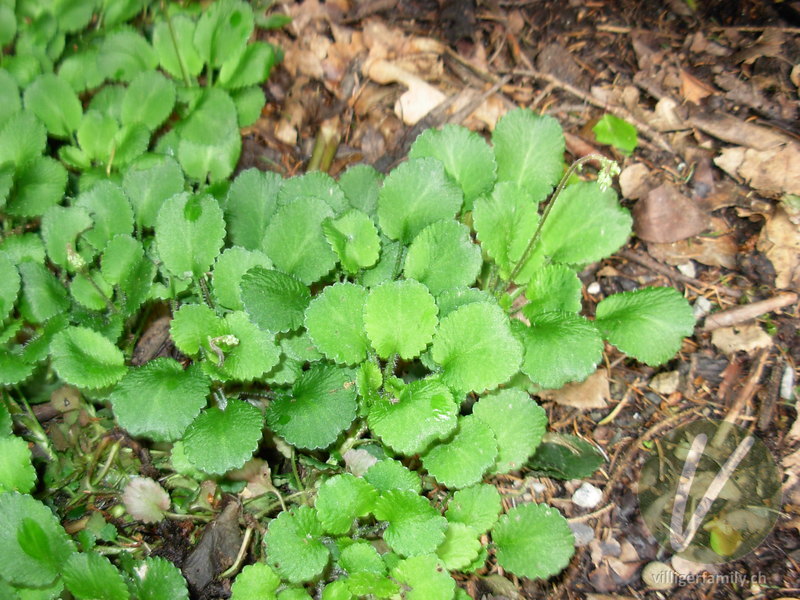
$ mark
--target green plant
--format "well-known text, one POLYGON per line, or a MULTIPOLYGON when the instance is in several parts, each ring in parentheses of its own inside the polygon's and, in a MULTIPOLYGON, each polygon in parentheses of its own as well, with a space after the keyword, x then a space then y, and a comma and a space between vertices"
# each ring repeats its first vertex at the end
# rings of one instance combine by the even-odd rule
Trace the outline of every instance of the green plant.
MULTIPOLYGON (((412 146, 408 160, 384 177, 369 166, 353 166, 338 181, 319 171, 287 179, 249 169, 227 184, 239 153, 239 129, 264 102, 257 89, 275 58, 273 48, 248 41, 255 17, 245 3, 222 0, 199 14, 174 6, 137 17, 148 23, 149 38, 132 28, 106 29, 138 15, 142 5, 110 1, 64 26, 51 15, 53 35, 18 32, 9 70, 0 72, 7 113, 0 125, 0 160, 6 213, 0 252, 0 380, 6 387, 0 472, 1 538, 17 559, 0 564, 0 584, 15 594, 33 586, 52 598, 65 586, 78 598, 178 598, 187 595, 177 570, 163 559, 119 560, 120 570, 98 553, 116 534, 104 518, 79 540, 81 553, 45 505, 31 496, 34 470, 5 413, 26 424, 36 442, 49 447, 28 406, 67 384, 79 390, 91 441, 106 440, 100 423, 113 419, 131 435, 152 442, 160 470, 170 473, 172 501, 185 517, 198 497, 196 480, 211 476, 232 492, 244 489, 230 476, 266 444, 283 453, 285 461, 249 480, 247 510, 258 518, 271 517, 253 554, 264 559, 244 568, 233 586, 234 598, 307 598, 312 587, 319 598, 464 598, 449 572, 473 573, 491 559, 519 576, 547 578, 563 569, 573 552, 570 528, 557 510, 532 503, 502 513, 499 492, 484 479, 524 468, 542 446, 553 459, 533 458, 532 469, 560 477, 597 468, 584 447, 579 461, 559 453, 569 442, 542 444, 547 417, 528 392, 580 380, 593 372, 608 341, 637 359, 656 365, 672 357, 693 327, 692 310, 676 290, 655 287, 609 297, 598 304, 595 319, 583 317, 578 269, 617 250, 630 234, 631 218, 609 186, 615 164, 603 162, 597 181, 565 185, 588 158, 563 171, 564 139, 557 121, 518 109, 503 117, 488 142, 456 125, 424 132, 412 146), (170 337, 179 353, 130 366, 135 343, 152 312, 171 309, 170 337), (27 34, 36 38, 35 53, 19 54, 27 34), (76 52, 60 61, 60 34, 76 52), (93 17, 107 28, 82 32, 93 17)), ((76 510, 103 485, 116 495, 138 467, 118 443, 99 447, 85 463, 77 443, 73 461, 52 460, 45 480, 82 484, 69 501, 76 510)), ((148 522, 164 517, 169 503, 160 487, 139 481, 128 493, 129 510, 148 522)))

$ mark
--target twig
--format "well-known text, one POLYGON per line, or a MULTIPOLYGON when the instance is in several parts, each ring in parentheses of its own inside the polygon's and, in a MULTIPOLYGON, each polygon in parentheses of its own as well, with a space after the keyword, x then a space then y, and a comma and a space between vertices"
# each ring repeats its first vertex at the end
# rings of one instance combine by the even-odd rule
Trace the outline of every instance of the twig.
POLYGON ((671 154, 675 154, 675 152, 663 136, 648 125, 639 120, 629 111, 622 107, 611 105, 570 84, 551 74, 536 70, 516 69, 510 73, 520 76, 531 77, 545 81, 579 98, 585 102, 589 103, 633 124, 641 133, 653 141, 658 148, 671 154))
POLYGON ((746 321, 754 319, 763 314, 769 313, 793 304, 798 301, 798 295, 793 292, 784 292, 765 300, 759 301, 712 314, 706 318, 703 331, 712 331, 718 328, 730 326, 746 321))
POLYGON ((756 358, 756 363, 745 383, 738 393, 733 403, 725 416, 724 421, 728 423, 735 423, 742 411, 745 405, 749 403, 754 396, 765 366, 770 356, 770 348, 763 348, 759 352, 756 358))
POLYGON ((722 294, 735 298, 739 298, 743 295, 741 291, 712 284, 685 275, 681 273, 677 269, 671 268, 659 262, 647 255, 639 253, 633 250, 620 250, 615 255, 637 263, 665 276, 673 280, 692 285, 701 288, 710 288, 722 294))

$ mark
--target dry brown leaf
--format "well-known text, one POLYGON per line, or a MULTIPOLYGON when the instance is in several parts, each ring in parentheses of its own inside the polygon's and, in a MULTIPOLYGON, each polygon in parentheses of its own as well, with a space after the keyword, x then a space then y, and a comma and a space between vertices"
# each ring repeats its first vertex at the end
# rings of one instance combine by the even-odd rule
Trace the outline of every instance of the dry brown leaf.
POLYGON ((394 108, 397 115, 408 125, 414 125, 432 110, 446 99, 445 94, 415 75, 386 60, 378 59, 376 60, 369 60, 364 64, 363 73, 375 82, 383 84, 394 83, 401 83, 409 88, 397 101, 394 108))
POLYGON ((648 243, 648 252, 658 260, 673 265, 680 265, 692 260, 708 266, 719 266, 731 269, 736 268, 736 258, 738 251, 738 246, 732 234, 715 237, 700 236, 689 239, 667 244, 648 243))
POLYGON ((791 289, 800 291, 800 226, 792 222, 783 206, 779 206, 768 220, 761 232, 757 246, 769 259, 776 271, 776 287, 780 289, 791 289))
POLYGON ((760 150, 767 150, 785 145, 791 139, 769 128, 746 122, 731 115, 720 113, 700 113, 691 116, 688 120, 688 124, 701 130, 721 140, 734 144, 760 150))
POLYGON ((757 59, 763 57, 782 57, 783 34, 780 30, 773 28, 768 28, 764 32, 752 45, 736 53, 731 57, 734 63, 752 64, 757 59))
POLYGON ((679 192, 676 187, 668 183, 664 183, 651 191, 642 199, 637 202, 633 210, 634 229, 639 238, 650 242, 663 243, 669 243, 683 240, 703 232, 709 226, 709 217, 701 211, 693 201, 679 192))
POLYGON ((658 131, 663 132, 683 130, 689 127, 685 119, 680 113, 680 108, 675 100, 668 97, 664 97, 658 101, 654 110, 647 119, 649 125, 658 131))
POLYGON ((715 89, 708 84, 698 79, 686 71, 682 69, 680 73, 681 81, 680 90, 683 98, 688 101, 699 105, 701 100, 706 97, 715 93, 715 89))
POLYGON ((780 147, 761 151, 742 147, 726 148, 713 162, 734 177, 740 178, 753 188, 768 195, 793 194, 800 195, 800 145, 792 142, 780 147))
POLYGON ((585 410, 601 408, 605 408, 610 397, 609 383, 606 369, 598 369, 595 373, 589 376, 585 381, 577 383, 570 383, 557 390, 542 390, 538 394, 541 398, 554 401, 560 404, 585 410))
POLYGON ((772 337, 768 334, 757 324, 745 324, 731 327, 725 327, 714 330, 712 334, 712 344, 725 354, 733 354, 739 351, 750 352, 757 349, 766 348, 772 345, 772 337))

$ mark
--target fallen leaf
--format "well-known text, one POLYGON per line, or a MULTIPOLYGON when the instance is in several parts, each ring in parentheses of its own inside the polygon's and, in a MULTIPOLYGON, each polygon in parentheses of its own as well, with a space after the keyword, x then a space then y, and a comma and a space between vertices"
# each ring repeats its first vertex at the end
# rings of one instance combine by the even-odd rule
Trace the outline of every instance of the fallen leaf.
POLYGON ((414 125, 432 110, 446 99, 445 94, 415 75, 386 60, 379 59, 365 62, 363 73, 375 82, 383 84, 400 83, 409 88, 397 101, 394 108, 397 115, 408 125, 414 125))
POLYGON ((792 222, 783 205, 777 207, 774 213, 767 221, 761 232, 757 246, 765 254, 772 264, 776 273, 775 286, 780 289, 787 289, 800 290, 800 226, 792 222))
POLYGON ((751 45, 735 53, 731 58, 734 63, 752 64, 757 59, 763 57, 782 57, 782 53, 783 35, 781 31, 775 28, 767 28, 759 38, 751 45))
POLYGON ((557 390, 542 390, 538 394, 541 398, 554 401, 560 404, 586 410, 607 407, 607 402, 610 398, 610 393, 608 377, 605 369, 599 369, 582 382, 568 384, 557 390))
POLYGON ((670 371, 655 375, 648 385, 654 391, 663 395, 668 396, 677 390, 680 382, 680 375, 678 371, 670 371))
POLYGON ((679 112, 680 109, 676 101, 668 97, 664 97, 658 101, 654 111, 648 119, 648 124, 659 132, 676 131, 686 129, 688 125, 685 119, 679 112))
POLYGON ((800 194, 800 145, 792 142, 779 147, 761 151, 742 147, 726 148, 713 162, 729 174, 744 181, 753 188, 768 195, 778 195, 786 193, 795 194, 800 194))
POLYGON ((708 84, 698 79, 686 71, 682 69, 680 73, 681 79, 681 84, 680 89, 682 97, 688 101, 699 105, 701 100, 706 97, 715 93, 715 89, 708 84))
POLYGON ((701 130, 708 134, 726 142, 759 150, 767 150, 782 146, 791 141, 791 139, 769 128, 744 121, 729 114, 700 112, 688 118, 688 124, 701 130))
POLYGON ((643 198, 637 202, 633 209, 634 229, 638 237, 648 242, 667 243, 683 240, 703 232, 709 225, 708 216, 700 210, 692 200, 680 193, 676 187, 668 183, 664 183, 651 191, 643 198))
POLYGON ((717 266, 735 270, 737 263, 738 246, 732 234, 715 237, 698 236, 690 239, 666 244, 648 243, 648 253, 658 260, 673 265, 685 264, 688 260, 692 260, 708 266, 717 266))
POLYGON ((715 329, 712 333, 712 344, 725 354, 733 354, 739 351, 750 352, 757 349, 766 348, 772 345, 772 337, 768 334, 757 324, 745 324, 731 327, 726 327, 715 329))

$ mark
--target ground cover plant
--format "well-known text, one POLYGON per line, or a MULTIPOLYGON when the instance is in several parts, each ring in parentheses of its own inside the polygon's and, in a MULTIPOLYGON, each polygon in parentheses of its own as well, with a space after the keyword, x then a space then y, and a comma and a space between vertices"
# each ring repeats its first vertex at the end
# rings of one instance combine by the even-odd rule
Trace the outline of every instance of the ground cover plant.
POLYGON ((248 531, 226 577, 235 575, 233 598, 466 598, 451 574, 474 572, 492 560, 515 576, 545 579, 563 570, 573 553, 572 531, 557 509, 526 503, 505 510, 490 477, 525 468, 565 479, 587 475, 597 466, 596 455, 568 440, 546 437, 547 417, 530 394, 587 378, 601 361, 605 340, 647 364, 662 364, 675 354, 695 323, 688 303, 673 288, 646 288, 607 297, 590 319, 582 314, 579 268, 614 253, 630 235, 631 219, 610 185, 616 166, 603 158, 595 182, 577 177, 590 156, 564 169, 564 137, 556 120, 519 108, 500 119, 489 141, 459 125, 426 131, 415 141, 406 160, 385 176, 365 164, 349 168, 337 181, 320 171, 289 178, 250 169, 232 177, 241 147, 239 127, 254 121, 264 103, 262 84, 278 56, 266 43, 250 41, 256 17, 248 3, 221 1, 204 10, 123 2, 89 3, 70 11, 32 3, 3 8, 2 42, 9 49, 0 69, 0 196, 4 214, 0 258, 0 380, 4 387, 0 416, 0 539, 10 558, 0 563, 2 597, 53 598, 67 590, 76 598, 181 598, 189 594, 181 572, 163 557, 149 556, 133 532, 134 523, 211 517, 215 493, 239 494, 248 531), (172 352, 137 353, 159 315, 165 315, 172 352), (34 408, 47 402, 64 414, 56 438, 42 430, 34 408))

